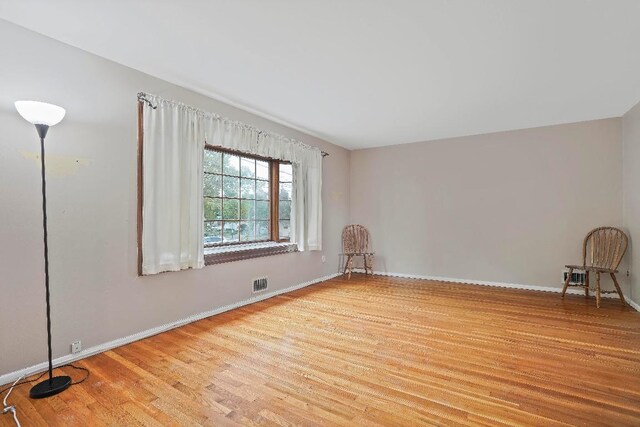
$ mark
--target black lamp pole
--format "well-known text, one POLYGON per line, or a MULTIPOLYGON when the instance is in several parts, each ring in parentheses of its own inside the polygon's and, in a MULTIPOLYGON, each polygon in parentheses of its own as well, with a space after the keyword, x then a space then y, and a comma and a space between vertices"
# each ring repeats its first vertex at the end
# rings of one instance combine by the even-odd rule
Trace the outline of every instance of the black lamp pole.
POLYGON ((30 390, 30 397, 34 399, 48 397, 59 393, 68 388, 71 384, 71 378, 68 376, 61 376, 53 377, 51 334, 49 275, 48 242, 46 193, 45 154, 44 141, 49 128, 49 125, 35 124, 40 139, 41 153, 42 202, 44 246, 45 276, 46 300, 47 329, 48 343, 48 378, 32 387, 30 390))

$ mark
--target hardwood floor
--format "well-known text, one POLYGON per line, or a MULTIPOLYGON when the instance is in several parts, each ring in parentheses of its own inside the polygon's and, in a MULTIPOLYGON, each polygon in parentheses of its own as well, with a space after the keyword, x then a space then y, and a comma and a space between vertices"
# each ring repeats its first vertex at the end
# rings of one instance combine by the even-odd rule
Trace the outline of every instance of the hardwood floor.
MULTIPOLYGON (((29 386, 18 388, 10 397, 24 426, 173 425, 404 425, 528 425, 537 426, 576 425, 640 426, 640 313, 621 306, 618 300, 604 299, 602 308, 597 310, 593 299, 568 295, 563 302, 558 294, 397 278, 355 276, 349 281, 339 278, 228 312, 77 362, 91 370, 89 379, 57 396, 37 401, 27 399, 29 386)), ((10 415, 0 415, 0 426, 13 426, 10 415)))

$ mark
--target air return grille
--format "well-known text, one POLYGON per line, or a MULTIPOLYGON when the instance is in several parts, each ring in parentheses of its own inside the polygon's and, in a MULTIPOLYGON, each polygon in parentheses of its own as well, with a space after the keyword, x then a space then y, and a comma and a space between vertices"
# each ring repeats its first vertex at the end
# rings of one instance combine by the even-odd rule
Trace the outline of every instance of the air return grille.
MULTIPOLYGON (((570 283, 573 284, 579 284, 581 285, 585 283, 585 272, 578 272, 574 271, 571 276, 570 283)), ((567 278, 568 272, 569 271, 565 270, 563 272, 563 284, 565 283, 567 278)))
POLYGON ((253 284, 253 292, 259 292, 264 290, 267 289, 268 284, 268 280, 267 277, 264 277, 260 278, 254 279, 253 284))

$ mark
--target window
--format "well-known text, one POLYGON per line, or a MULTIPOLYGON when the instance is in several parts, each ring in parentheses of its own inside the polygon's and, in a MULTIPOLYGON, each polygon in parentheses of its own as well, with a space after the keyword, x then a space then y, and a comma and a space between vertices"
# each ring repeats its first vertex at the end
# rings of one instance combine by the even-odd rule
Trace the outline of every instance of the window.
POLYGON ((245 243, 271 241, 288 241, 290 237, 291 199, 292 183, 292 165, 285 162, 248 155, 224 149, 207 146, 204 153, 204 181, 203 186, 204 208, 204 245, 210 247, 245 243))

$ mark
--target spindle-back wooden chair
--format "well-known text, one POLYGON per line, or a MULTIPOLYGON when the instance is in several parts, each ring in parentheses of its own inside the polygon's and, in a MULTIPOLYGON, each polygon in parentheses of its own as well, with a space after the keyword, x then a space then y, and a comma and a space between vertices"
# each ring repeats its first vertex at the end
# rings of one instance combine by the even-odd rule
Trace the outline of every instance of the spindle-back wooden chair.
POLYGON ((596 276, 596 285, 595 289, 596 295, 596 304, 599 309, 600 305, 601 293, 610 293, 617 292, 624 306, 626 302, 616 278, 617 269, 626 251, 628 244, 628 238, 622 230, 612 227, 598 227, 588 233, 583 242, 583 265, 565 265, 569 269, 562 293, 563 299, 568 287, 572 286, 584 288, 585 296, 589 296, 589 276, 590 272, 595 272, 596 276), (600 277, 601 273, 609 274, 613 281, 616 291, 602 291, 600 287, 600 277), (571 278, 574 270, 586 271, 584 284, 571 284, 571 278))
POLYGON ((357 256, 363 256, 365 274, 371 273, 373 275, 372 261, 374 254, 371 250, 370 245, 370 236, 368 231, 364 226, 355 224, 345 226, 342 233, 342 237, 343 255, 345 259, 343 274, 348 273, 348 278, 350 279, 353 267, 353 259, 357 256))

